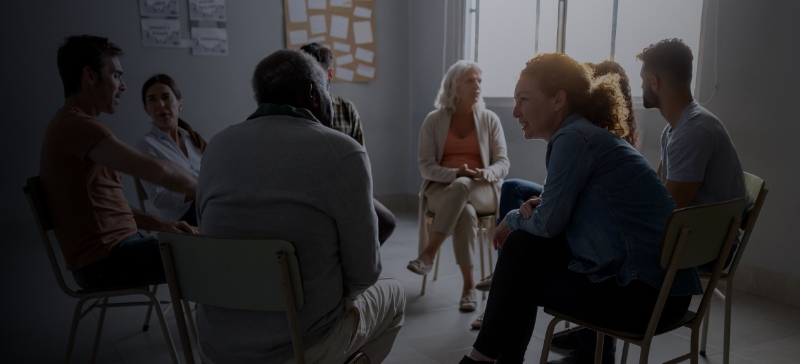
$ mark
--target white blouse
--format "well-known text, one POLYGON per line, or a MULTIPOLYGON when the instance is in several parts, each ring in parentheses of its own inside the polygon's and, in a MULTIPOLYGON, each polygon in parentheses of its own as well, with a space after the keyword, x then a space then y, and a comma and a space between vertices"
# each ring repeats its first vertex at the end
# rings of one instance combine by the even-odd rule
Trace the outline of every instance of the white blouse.
MULTIPOLYGON (((170 160, 195 175, 199 177, 202 156, 202 152, 193 144, 187 131, 179 127, 178 132, 184 140, 188 156, 183 154, 178 145, 168 135, 153 124, 150 131, 139 139, 136 144, 136 148, 141 152, 158 158, 170 160)), ((161 186, 142 180, 142 184, 146 191, 148 197, 159 211, 162 218, 172 221, 179 221, 189 209, 192 201, 184 202, 185 194, 168 190, 161 186)))

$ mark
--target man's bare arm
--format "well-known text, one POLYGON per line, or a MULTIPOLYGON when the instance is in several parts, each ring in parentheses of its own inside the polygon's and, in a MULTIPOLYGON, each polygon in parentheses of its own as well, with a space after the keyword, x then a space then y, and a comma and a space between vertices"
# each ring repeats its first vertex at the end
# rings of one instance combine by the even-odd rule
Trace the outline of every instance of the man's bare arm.
POLYGON ((91 160, 104 166, 139 178, 173 191, 184 193, 194 199, 197 182, 196 177, 173 162, 146 155, 128 146, 112 135, 99 141, 89 152, 86 156, 91 160))
POLYGON ((135 209, 131 208, 138 229, 154 231, 173 231, 184 232, 192 234, 198 234, 197 228, 189 225, 185 221, 172 222, 166 221, 135 209))
POLYGON ((675 202, 678 208, 689 207, 694 200, 703 182, 678 182, 670 180, 667 180, 665 186, 668 192, 675 202))

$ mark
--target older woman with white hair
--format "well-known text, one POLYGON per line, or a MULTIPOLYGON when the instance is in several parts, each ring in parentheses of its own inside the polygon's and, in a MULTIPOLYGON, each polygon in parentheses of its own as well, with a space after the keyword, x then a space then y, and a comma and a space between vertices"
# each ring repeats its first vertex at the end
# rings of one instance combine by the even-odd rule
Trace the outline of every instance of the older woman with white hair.
POLYGON ((447 236, 452 235, 456 261, 461 270, 464 282, 460 307, 462 311, 474 311, 477 307, 473 272, 478 216, 495 213, 502 180, 508 173, 509 163, 506 153, 506 144, 500 120, 494 112, 485 109, 481 93, 482 71, 476 63, 462 60, 451 66, 442 81, 435 104, 436 110, 428 114, 421 128, 418 153, 419 166, 424 180, 420 193, 419 228, 420 241, 418 258, 409 263, 408 269, 423 276, 432 269, 434 258, 447 236), (429 237, 425 222, 426 211, 435 214, 429 237))

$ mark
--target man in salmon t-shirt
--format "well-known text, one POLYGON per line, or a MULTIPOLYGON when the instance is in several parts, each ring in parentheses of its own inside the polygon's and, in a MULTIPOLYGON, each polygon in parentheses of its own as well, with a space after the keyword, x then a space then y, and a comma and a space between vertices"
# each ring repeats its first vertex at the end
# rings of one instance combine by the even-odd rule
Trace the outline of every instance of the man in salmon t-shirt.
POLYGON ((172 162, 157 159, 140 153, 118 140, 113 134, 97 117, 102 113, 113 114, 125 89, 119 58, 123 51, 105 38, 87 35, 68 37, 58 51, 57 62, 64 89, 65 101, 47 127, 43 141, 40 163, 40 174, 46 200, 53 222, 55 233, 66 262, 67 269, 71 271, 78 285, 86 289, 120 286, 158 284, 166 281, 156 239, 138 233, 138 229, 158 231, 181 231, 197 234, 197 229, 183 222, 168 222, 130 208, 123 194, 121 182, 122 172, 194 197, 197 179, 172 162))

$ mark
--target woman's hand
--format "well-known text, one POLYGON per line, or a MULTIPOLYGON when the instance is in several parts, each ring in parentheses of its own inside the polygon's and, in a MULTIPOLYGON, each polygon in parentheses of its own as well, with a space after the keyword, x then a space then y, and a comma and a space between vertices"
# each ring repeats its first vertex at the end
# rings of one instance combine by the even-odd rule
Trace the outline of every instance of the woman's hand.
POLYGON ((467 164, 464 164, 458 168, 457 175, 459 177, 481 178, 481 174, 474 170, 468 168, 467 164))
POLYGON ((490 170, 486 169, 484 169, 478 168, 480 169, 476 169, 476 171, 480 176, 479 178, 490 183, 494 183, 498 182, 498 179, 494 177, 490 170))
POLYGON ((508 236, 511 232, 506 222, 505 217, 500 224, 496 227, 494 231, 494 235, 492 238, 493 245, 496 250, 501 248, 504 242, 508 236))
POLYGON ((519 210, 524 219, 529 219, 532 215, 533 210, 541 203, 541 198, 535 197, 528 200, 521 205, 519 210))
POLYGON ((172 223, 171 229, 172 231, 183 232, 191 234, 199 234, 199 231, 197 227, 191 226, 187 223, 184 221, 180 221, 172 223))

